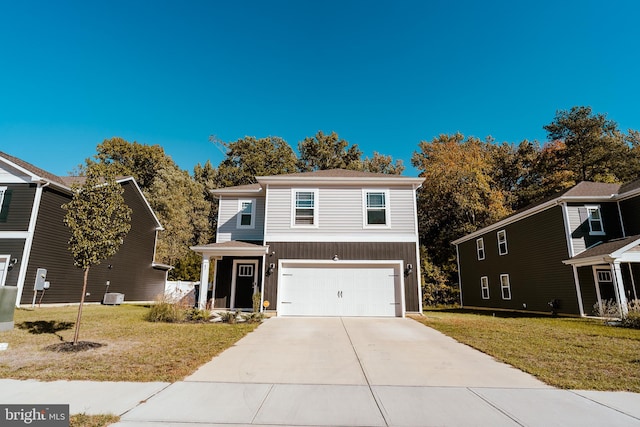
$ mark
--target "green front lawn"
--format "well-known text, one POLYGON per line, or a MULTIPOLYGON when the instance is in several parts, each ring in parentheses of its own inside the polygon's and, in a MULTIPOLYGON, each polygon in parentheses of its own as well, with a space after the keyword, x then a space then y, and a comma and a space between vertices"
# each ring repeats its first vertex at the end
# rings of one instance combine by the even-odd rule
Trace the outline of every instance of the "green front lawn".
POLYGON ((506 313, 476 312, 461 310, 430 310, 424 312, 424 317, 414 317, 419 321, 455 339, 535 376, 544 382, 555 387, 570 389, 621 390, 640 392, 640 330, 608 326, 597 320, 527 316, 506 313))
POLYGON ((51 380, 143 381, 161 381, 174 382, 190 374, 254 329, 256 324, 187 324, 153 323, 142 320, 149 307, 132 305, 112 306, 86 305, 84 309, 80 332, 80 341, 90 341, 104 345, 100 348, 74 353, 61 353, 44 350, 47 346, 73 339, 77 307, 58 307, 38 308, 34 310, 20 309, 15 312, 15 327, 12 331, 0 332, 0 342, 9 344, 8 350, 0 352, 0 378, 51 380))

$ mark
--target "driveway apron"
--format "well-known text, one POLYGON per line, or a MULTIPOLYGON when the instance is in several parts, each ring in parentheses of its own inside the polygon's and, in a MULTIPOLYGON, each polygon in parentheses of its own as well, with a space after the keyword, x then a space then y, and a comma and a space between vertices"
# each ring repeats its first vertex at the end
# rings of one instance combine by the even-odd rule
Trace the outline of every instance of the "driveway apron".
POLYGON ((175 383, 123 415, 119 426, 212 425, 367 426, 531 426, 564 425, 616 425, 640 425, 634 413, 626 410, 640 404, 638 395, 626 396, 622 408, 607 404, 606 399, 615 400, 612 396, 580 394, 551 388, 530 376, 410 319, 394 318, 272 318, 181 382, 175 383))

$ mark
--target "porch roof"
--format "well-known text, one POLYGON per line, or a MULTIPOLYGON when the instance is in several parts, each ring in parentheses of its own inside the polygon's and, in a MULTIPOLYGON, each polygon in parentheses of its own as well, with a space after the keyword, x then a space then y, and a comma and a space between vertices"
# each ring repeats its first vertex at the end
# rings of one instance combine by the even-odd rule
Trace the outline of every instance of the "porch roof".
POLYGON ((220 243, 213 243, 205 245, 192 246, 190 249, 205 256, 256 256, 267 254, 269 249, 269 246, 231 240, 233 241, 229 241, 220 243))
POLYGON ((564 264, 578 266, 585 266, 601 264, 607 264, 615 262, 640 262, 640 235, 635 235, 624 238, 616 239, 593 246, 581 253, 568 260, 563 261, 564 264))

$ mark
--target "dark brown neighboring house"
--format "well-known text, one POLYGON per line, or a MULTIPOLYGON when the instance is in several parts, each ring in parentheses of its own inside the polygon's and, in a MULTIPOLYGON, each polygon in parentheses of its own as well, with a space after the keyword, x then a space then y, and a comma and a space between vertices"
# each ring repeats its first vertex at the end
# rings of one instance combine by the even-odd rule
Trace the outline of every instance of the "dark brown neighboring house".
MULTIPOLYGON (((360 172, 336 169, 305 173, 256 177, 257 184, 218 189, 212 191, 220 200, 216 243, 191 248, 203 256, 202 275, 206 283, 211 262, 215 263, 215 278, 209 287, 215 308, 251 309, 254 296, 259 294, 261 306, 282 316, 404 316, 406 312, 421 312, 421 293, 416 205, 416 191, 422 184, 422 178, 360 172)), ((204 287, 200 301, 205 301, 204 287)))
MULTIPOLYGON (((10 155, 0 152, 0 286, 18 286, 18 305, 32 304, 34 297, 34 286, 38 269, 46 269, 46 281, 50 283, 49 289, 38 292, 36 302, 46 303, 70 303, 79 302, 83 283, 82 270, 74 266, 72 257, 68 249, 69 230, 63 223, 65 212, 61 206, 72 199, 71 179, 56 176, 10 155)), ((157 233, 162 227, 134 179, 130 177, 117 180, 123 186, 125 201, 132 210, 131 229, 119 251, 115 256, 90 269, 86 302, 101 302, 106 292, 123 293, 126 301, 150 301, 163 292, 169 267, 154 263, 155 248, 157 233)))
POLYGON ((595 315, 606 301, 617 304, 620 315, 626 310, 628 301, 637 299, 640 276, 640 180, 625 185, 583 182, 556 196, 525 209, 503 220, 454 241, 457 249, 461 300, 464 307, 530 311, 547 313, 551 312, 584 316, 595 315))

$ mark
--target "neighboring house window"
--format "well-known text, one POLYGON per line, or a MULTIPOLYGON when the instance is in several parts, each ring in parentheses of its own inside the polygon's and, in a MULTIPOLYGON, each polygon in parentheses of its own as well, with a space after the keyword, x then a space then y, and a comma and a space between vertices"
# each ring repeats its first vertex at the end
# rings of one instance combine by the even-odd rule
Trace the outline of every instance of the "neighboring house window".
POLYGON ((318 207, 317 203, 318 195, 317 190, 293 190, 293 226, 317 226, 317 219, 318 207))
POLYGON ((588 217, 589 230, 591 235, 603 235, 605 234, 603 226, 600 208, 599 206, 586 206, 588 217))
POLYGON ((255 228, 255 198, 250 200, 239 200, 239 211, 237 221, 237 228, 255 228))
POLYGON ((480 278, 481 284, 482 299, 489 299, 489 284, 487 275, 480 278))
POLYGON ((503 300, 510 300, 511 298, 511 293, 509 275, 507 274, 501 274, 500 277, 502 296, 503 300))
POLYGON ((476 239, 477 253, 478 260, 483 260, 485 259, 485 255, 484 242, 483 238, 476 239))
POLYGON ((389 226, 389 221, 388 194, 386 191, 379 191, 365 190, 365 226, 389 226))
POLYGON ((504 255, 508 253, 507 243, 506 232, 505 230, 501 230, 497 232, 497 237, 499 253, 500 255, 504 255))

